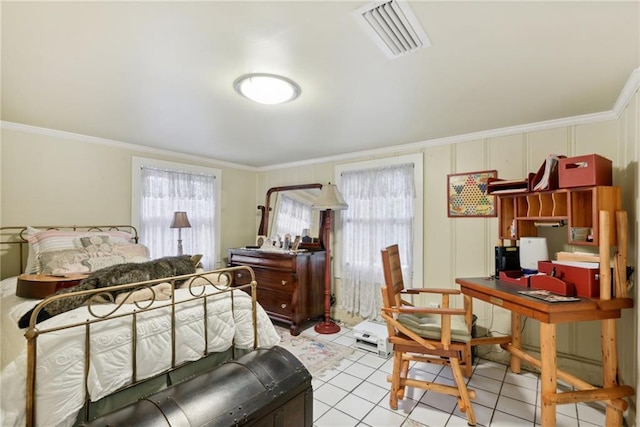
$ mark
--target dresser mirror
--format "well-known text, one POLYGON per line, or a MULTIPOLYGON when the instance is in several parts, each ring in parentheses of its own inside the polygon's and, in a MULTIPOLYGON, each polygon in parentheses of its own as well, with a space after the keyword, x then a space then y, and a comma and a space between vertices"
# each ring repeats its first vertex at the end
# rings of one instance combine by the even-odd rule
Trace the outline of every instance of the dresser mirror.
MULTIPOLYGON (((265 205, 257 206, 261 213, 261 221, 258 231, 258 235, 266 236, 271 239, 275 238, 278 233, 276 227, 280 216, 287 215, 286 210, 286 206, 291 206, 291 203, 311 206, 318 196, 323 185, 318 183, 308 184, 274 187, 267 190, 265 205)), ((304 249, 314 249, 318 250, 324 248, 321 230, 325 212, 311 209, 311 220, 308 229, 308 239, 303 239, 298 248, 304 249)), ((290 232, 292 241, 297 235, 304 236, 302 229, 296 231, 292 230, 290 232)))

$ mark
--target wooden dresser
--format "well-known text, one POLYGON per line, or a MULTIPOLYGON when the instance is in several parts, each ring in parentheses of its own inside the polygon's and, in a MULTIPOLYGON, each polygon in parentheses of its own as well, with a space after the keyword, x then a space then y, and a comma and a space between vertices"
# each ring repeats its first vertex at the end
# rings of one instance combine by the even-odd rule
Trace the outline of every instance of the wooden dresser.
MULTIPOLYGON (((258 286, 257 297, 259 303, 265 310, 272 320, 282 322, 290 325, 290 331, 292 335, 299 335, 302 324, 309 320, 320 319, 324 312, 324 293, 325 251, 313 251, 294 253, 287 253, 267 252, 251 249, 240 249, 228 249, 228 266, 249 266, 253 268, 258 286)), ((237 285, 249 283, 250 279, 245 272, 236 272, 233 283, 237 285)))

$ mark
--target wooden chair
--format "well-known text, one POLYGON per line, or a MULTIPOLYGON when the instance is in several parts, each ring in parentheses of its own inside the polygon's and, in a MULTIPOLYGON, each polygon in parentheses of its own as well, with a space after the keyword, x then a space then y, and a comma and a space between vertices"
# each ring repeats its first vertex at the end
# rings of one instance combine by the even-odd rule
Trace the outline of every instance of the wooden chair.
POLYGON ((460 290, 448 289, 404 289, 398 245, 392 245, 382 250, 382 261, 385 280, 385 284, 382 288, 383 305, 381 315, 385 320, 388 328, 389 340, 394 350, 393 373, 388 378, 391 388, 389 405, 393 409, 397 409, 399 399, 404 399, 405 387, 414 387, 450 395, 457 397, 460 410, 466 414, 468 425, 475 425, 476 421, 470 399, 475 398, 475 391, 467 389, 463 369, 471 374, 471 340, 470 325, 465 321, 472 316, 464 309, 449 308, 449 295, 459 294, 460 290), (408 378, 409 364, 412 360, 450 366, 456 386, 408 378), (409 302, 402 299, 403 295, 421 293, 441 294, 441 302, 438 308, 426 308, 415 307, 409 302))

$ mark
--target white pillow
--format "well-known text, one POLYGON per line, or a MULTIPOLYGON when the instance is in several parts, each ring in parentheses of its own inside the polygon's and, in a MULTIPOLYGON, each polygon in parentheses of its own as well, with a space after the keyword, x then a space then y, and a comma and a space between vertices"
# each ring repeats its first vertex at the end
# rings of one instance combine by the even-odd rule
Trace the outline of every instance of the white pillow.
POLYGON ((113 250, 114 254, 119 255, 124 257, 126 262, 138 262, 151 260, 149 250, 145 245, 139 244, 127 244, 125 245, 114 245, 113 250))
POLYGON ((38 266, 40 274, 57 274, 78 273, 82 273, 91 271, 89 267, 81 263, 89 258, 89 254, 85 250, 71 249, 66 249, 66 250, 42 252, 38 255, 38 266))
POLYGON ((121 231, 87 232, 80 232, 52 230, 45 231, 41 231, 27 238, 27 240, 33 244, 37 252, 45 252, 54 250, 75 249, 83 248, 80 242, 80 237, 107 236, 117 243, 130 243, 131 234, 121 231))
POLYGON ((131 242, 131 234, 117 230, 90 232, 49 230, 42 230, 32 229, 32 235, 27 230, 27 238, 30 247, 28 260, 27 264, 29 268, 25 270, 33 274, 40 273, 40 266, 38 260, 40 254, 46 252, 82 248, 80 241, 80 237, 107 236, 115 243, 120 244, 127 244, 131 242), (33 255, 34 259, 33 265, 29 265, 29 258, 33 255))
MULTIPOLYGON (((30 241, 28 244, 28 254, 27 261, 24 272, 26 274, 36 274, 38 269, 37 262, 37 257, 36 250, 30 241)), ((38 229, 27 225, 25 240, 44 230, 38 229)))
POLYGON ((119 264, 123 264, 125 261, 122 256, 108 256, 105 257, 90 258, 82 261, 82 265, 84 265, 88 267, 91 272, 96 271, 108 267, 119 264))

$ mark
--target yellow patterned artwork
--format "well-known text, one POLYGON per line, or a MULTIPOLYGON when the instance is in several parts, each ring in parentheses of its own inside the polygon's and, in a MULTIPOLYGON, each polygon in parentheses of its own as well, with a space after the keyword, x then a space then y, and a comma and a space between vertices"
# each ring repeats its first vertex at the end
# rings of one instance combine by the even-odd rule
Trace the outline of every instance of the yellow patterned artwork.
POLYGON ((448 217, 496 217, 496 212, 494 198, 495 197, 487 194, 487 184, 489 178, 497 178, 497 171, 493 170, 489 171, 483 171, 448 175, 448 217))

